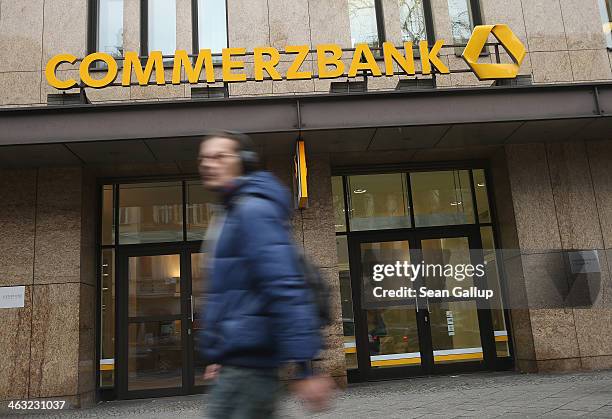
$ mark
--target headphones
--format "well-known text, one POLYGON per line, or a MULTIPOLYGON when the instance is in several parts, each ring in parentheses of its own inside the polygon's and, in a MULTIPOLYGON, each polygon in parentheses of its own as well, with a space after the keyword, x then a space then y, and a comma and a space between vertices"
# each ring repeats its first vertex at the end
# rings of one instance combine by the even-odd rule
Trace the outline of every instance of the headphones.
MULTIPOLYGON (((248 174, 255 171, 259 170, 260 166, 260 162, 258 154, 253 150, 245 149, 241 148, 239 152, 244 174, 248 174)), ((241 145, 242 148, 242 142, 241 145)))
POLYGON ((227 138, 235 141, 238 145, 238 155, 241 161, 244 175, 247 175, 255 171, 260 170, 261 166, 259 155, 256 151, 254 143, 251 137, 242 133, 230 131, 219 131, 210 133, 204 137, 204 141, 208 138, 217 137, 227 138))

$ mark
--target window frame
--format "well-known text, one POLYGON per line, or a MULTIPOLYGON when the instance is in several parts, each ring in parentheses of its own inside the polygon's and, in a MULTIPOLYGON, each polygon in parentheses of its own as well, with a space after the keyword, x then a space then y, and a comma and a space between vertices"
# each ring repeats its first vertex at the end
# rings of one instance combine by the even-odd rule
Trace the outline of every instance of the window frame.
MULTIPOLYGON (((423 0, 423 11, 425 23, 425 27, 426 39, 429 45, 434 45, 436 37, 435 32, 435 26, 432 6, 431 4, 431 0, 423 0)), ((418 50, 414 52, 418 54, 418 50)), ((401 20, 400 23, 401 26, 401 20)))
MULTIPOLYGON (((382 0, 374 0, 374 4, 376 23, 377 32, 379 48, 382 53, 382 45, 386 40, 386 35, 384 17, 384 13, 383 9, 382 0)), ((349 29, 350 35, 352 38, 352 33, 350 28, 351 22, 350 11, 348 15, 349 21, 349 29)), ((349 1, 351 0, 347 0, 347 10, 348 12, 349 1)), ((350 48, 355 48, 352 44, 350 48)))
MULTIPOLYGON (((149 19, 149 8, 148 6, 149 0, 140 0, 140 57, 148 57, 149 53, 149 35, 148 37, 149 29, 148 21, 149 19)), ((164 58, 164 68, 172 67, 172 62, 164 58)), ((175 33, 177 29, 177 21, 175 21, 175 33)), ((175 0, 175 8, 176 6, 176 0, 175 0)), ((176 50, 176 44, 174 49, 176 50)))
MULTIPOLYGON (((98 50, 99 32, 99 18, 100 0, 88 0, 88 21, 86 45, 87 51, 87 55, 97 52, 101 52, 98 50)), ((89 70, 93 72, 100 71, 106 71, 107 67, 105 63, 100 61, 97 61, 91 65, 89 70)), ((117 64, 120 69, 123 67, 123 58, 119 59, 115 57, 117 64)), ((125 27, 122 25, 124 33, 125 35, 125 27)), ((125 8, 125 0, 123 0, 123 5, 125 8)), ((124 45, 122 45, 124 53, 125 51, 124 45)), ((122 40, 125 40, 122 35, 122 40)))
MULTIPOLYGON (((198 6, 199 0, 191 0, 192 30, 192 53, 197 54, 200 48, 199 41, 199 8, 198 6)), ((229 28, 229 21, 228 4, 228 0, 225 0, 225 7, 226 29, 226 47, 230 47, 229 28)))
MULTIPOLYGON (((610 31, 608 35, 605 30, 603 32, 604 40, 607 50, 612 51, 612 0, 598 0, 598 4, 597 7, 601 14, 601 7, 600 2, 603 2, 604 9, 607 13, 607 23, 610 27, 610 31)), ((604 20, 605 18, 602 14, 601 18, 602 26, 606 24, 604 20)))

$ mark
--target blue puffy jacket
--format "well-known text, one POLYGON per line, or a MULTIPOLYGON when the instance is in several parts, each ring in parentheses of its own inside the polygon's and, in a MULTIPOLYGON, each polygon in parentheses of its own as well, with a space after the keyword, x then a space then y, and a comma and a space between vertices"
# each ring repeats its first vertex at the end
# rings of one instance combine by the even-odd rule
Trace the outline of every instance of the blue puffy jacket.
POLYGON ((203 329, 198 337, 200 351, 208 363, 237 366, 263 368, 277 367, 281 363, 291 361, 304 361, 312 359, 321 348, 321 337, 319 331, 319 322, 311 296, 298 265, 296 249, 292 239, 289 221, 291 210, 289 193, 270 172, 259 171, 239 179, 239 183, 225 200, 226 216, 214 249, 214 255, 209 264, 208 291, 204 313, 203 329))

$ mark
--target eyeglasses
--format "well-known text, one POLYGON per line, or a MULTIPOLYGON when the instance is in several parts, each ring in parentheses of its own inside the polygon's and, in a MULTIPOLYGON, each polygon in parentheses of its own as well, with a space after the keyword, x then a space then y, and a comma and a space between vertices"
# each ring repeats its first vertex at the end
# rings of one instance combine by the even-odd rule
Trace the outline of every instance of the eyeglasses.
POLYGON ((239 157, 239 155, 238 154, 221 152, 214 155, 206 156, 199 156, 198 158, 198 162, 201 163, 208 161, 214 162, 218 162, 231 157, 239 157))

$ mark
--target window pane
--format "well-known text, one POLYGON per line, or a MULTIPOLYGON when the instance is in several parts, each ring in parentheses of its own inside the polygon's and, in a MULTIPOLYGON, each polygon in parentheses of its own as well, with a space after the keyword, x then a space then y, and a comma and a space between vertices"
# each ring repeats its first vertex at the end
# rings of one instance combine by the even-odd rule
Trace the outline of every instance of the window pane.
POLYGON ((181 241, 183 236, 182 186, 180 182, 170 182, 166 183, 153 183, 120 185, 119 232, 119 244, 126 244, 156 242, 181 241))
POLYGON ((102 245, 110 245, 114 244, 115 221, 114 218, 114 202, 113 185, 106 185, 103 187, 102 206, 102 224, 101 229, 102 241, 102 245))
POLYGON ((335 232, 346 232, 344 191, 342 177, 340 176, 332 177, 332 190, 333 202, 335 226, 335 232))
POLYGON ((408 241, 393 241, 387 242, 362 243, 360 247, 362 276, 362 301, 367 313, 368 347, 371 367, 378 368, 417 365, 421 364, 421 358, 415 308, 414 307, 416 300, 402 297, 386 298, 382 301, 374 296, 374 288, 380 286, 386 289, 398 289, 403 286, 411 286, 410 280, 404 277, 390 276, 380 282, 374 280, 374 266, 382 264, 394 264, 398 261, 405 261, 411 263, 410 250, 408 241))
POLYGON ((344 347, 347 369, 353 369, 357 368, 356 342, 355 337, 355 328, 351 287, 347 237, 345 236, 336 236, 338 260, 340 291, 342 317, 343 325, 344 347))
POLYGON ((420 365, 421 361, 416 316, 416 311, 412 309, 378 309, 376 310, 367 310, 367 321, 370 357, 370 364, 372 368, 381 368, 416 365, 420 365))
POLYGON ((199 48, 211 49, 213 53, 220 53, 222 49, 227 47, 227 30, 226 7, 226 0, 198 0, 198 32, 199 48))
POLYGON ((106 388, 114 386, 115 356, 115 295, 114 254, 114 249, 103 250, 101 260, 102 264, 101 268, 102 282, 100 327, 101 332, 100 351, 100 386, 106 388))
POLYGON ((494 294, 490 302, 496 348, 497 357, 509 357, 510 353, 508 339, 508 334, 506 326, 504 309, 501 292, 500 275, 497 264, 496 249, 492 228, 488 226, 480 228, 484 256, 484 260, 486 265, 486 272, 487 288, 493 290, 494 294))
POLYGON ((182 386, 182 355, 181 321, 155 321, 130 323, 128 327, 128 390, 141 390, 163 388, 176 388, 182 386))
POLYGON ((483 361, 483 355, 477 309, 475 301, 458 301, 454 302, 437 302, 429 304, 430 311, 432 341, 435 364, 444 364, 471 361, 483 361))
POLYGON ((217 200, 215 194, 204 189, 200 181, 186 181, 187 205, 187 240, 203 240, 213 212, 214 204, 217 200))
POLYGON ((134 317, 168 315, 176 315, 181 314, 180 298, 181 294, 181 286, 180 255, 173 255, 129 257, 129 273, 128 277, 129 283, 129 303, 128 317, 134 317))
POLYGON ((402 40, 408 42, 414 42, 427 39, 425 17, 424 15, 423 0, 399 0, 400 23, 402 32, 402 40))
POLYGON ((612 48, 612 0, 598 0, 599 4, 600 13, 602 20, 604 34, 608 48, 612 48))
POLYGON ((453 171, 417 172, 410 174, 412 189, 415 220, 416 227, 462 224, 474 223, 474 216, 471 189, 468 170, 455 170, 453 171))
POLYGON ((410 227, 410 218, 406 188, 406 181, 405 174, 382 174, 378 175, 361 175, 348 177, 348 184, 350 201, 349 222, 352 231, 363 230, 404 228, 410 227))
POLYGON ((448 0, 449 14, 454 44, 467 44, 468 39, 470 38, 473 26, 473 20, 469 3, 471 0, 448 0))
POLYGON ((473 171, 475 194, 477 203, 479 220, 480 223, 491 223, 491 216, 489 204, 487 187, 486 182, 485 173, 483 169, 478 169, 473 171))
POLYGON ((379 47, 379 40, 375 4, 375 0, 348 0, 348 5, 350 21, 352 47, 359 43, 366 43, 373 47, 379 47))
POLYGON ((97 51, 104 52, 116 57, 121 57, 123 54, 123 0, 100 0, 99 6, 98 29, 98 40, 97 51))
POLYGON ((176 4, 175 0, 149 0, 148 7, 148 45, 149 51, 162 51, 163 55, 174 55, 176 47, 176 4))

